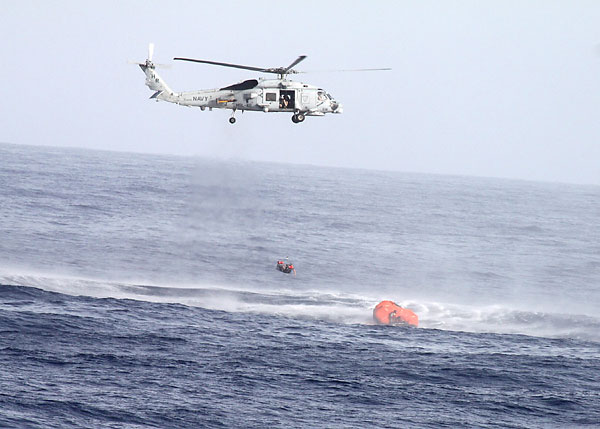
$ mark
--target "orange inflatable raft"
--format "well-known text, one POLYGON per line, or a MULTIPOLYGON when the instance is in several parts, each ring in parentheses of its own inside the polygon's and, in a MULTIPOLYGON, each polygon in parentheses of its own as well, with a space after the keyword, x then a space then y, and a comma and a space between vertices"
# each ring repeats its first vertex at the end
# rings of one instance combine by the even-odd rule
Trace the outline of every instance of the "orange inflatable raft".
POLYGON ((373 317, 376 323, 387 325, 407 325, 417 327, 418 325, 418 316, 413 311, 399 306, 391 301, 382 301, 373 309, 373 317))

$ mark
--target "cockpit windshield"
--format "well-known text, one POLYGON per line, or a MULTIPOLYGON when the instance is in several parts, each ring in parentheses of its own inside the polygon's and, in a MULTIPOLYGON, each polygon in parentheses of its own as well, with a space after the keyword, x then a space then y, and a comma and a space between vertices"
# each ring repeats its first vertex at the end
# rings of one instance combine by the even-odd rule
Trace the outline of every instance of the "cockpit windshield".
POLYGON ((318 102, 323 102, 327 100, 334 100, 331 94, 325 92, 324 90, 320 89, 319 89, 317 93, 317 96, 318 102))

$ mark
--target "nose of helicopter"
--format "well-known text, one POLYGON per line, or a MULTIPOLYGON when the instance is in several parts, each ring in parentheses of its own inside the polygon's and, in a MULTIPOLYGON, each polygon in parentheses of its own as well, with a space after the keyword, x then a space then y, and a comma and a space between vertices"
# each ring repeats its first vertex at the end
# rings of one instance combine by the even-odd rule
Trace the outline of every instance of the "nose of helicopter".
POLYGON ((339 113, 339 114, 343 113, 343 106, 342 104, 335 101, 332 101, 331 106, 333 113, 339 113))

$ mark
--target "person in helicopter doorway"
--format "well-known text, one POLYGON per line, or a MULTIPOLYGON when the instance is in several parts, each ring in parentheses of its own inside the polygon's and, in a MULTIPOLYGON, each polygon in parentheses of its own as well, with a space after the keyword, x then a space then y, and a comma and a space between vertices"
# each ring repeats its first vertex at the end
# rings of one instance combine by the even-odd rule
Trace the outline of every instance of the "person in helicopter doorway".
POLYGON ((286 94, 285 95, 281 95, 280 100, 280 108, 285 109, 289 107, 290 101, 290 96, 286 94))

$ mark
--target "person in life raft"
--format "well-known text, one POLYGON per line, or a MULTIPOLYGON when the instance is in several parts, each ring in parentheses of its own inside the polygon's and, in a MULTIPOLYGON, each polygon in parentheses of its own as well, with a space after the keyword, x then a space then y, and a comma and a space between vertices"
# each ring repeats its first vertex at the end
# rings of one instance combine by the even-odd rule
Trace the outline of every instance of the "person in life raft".
POLYGON ((296 275, 296 272, 292 262, 290 262, 286 259, 285 261, 281 260, 277 261, 276 269, 284 273, 288 274, 292 272, 296 275))

